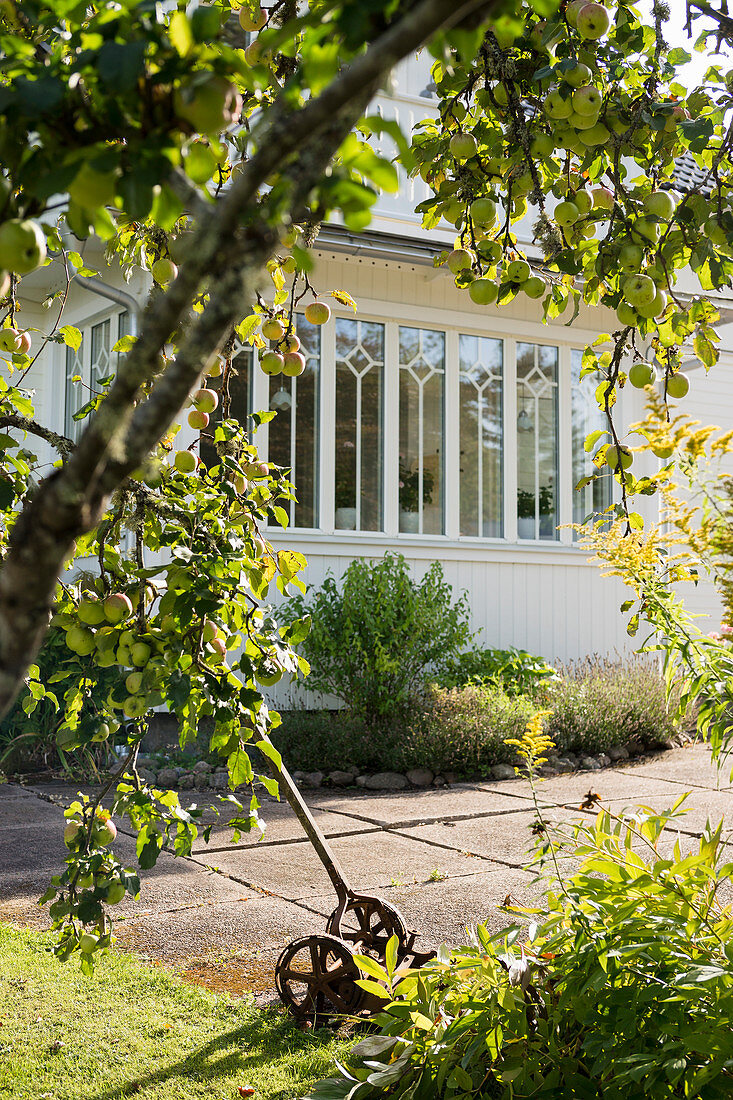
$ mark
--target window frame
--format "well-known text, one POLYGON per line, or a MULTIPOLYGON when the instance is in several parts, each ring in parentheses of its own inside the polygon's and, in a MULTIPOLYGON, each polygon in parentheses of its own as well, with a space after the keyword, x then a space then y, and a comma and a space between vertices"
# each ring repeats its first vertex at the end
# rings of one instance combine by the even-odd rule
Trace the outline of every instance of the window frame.
MULTIPOLYGON (((117 354, 112 350, 125 333, 121 333, 121 321, 124 316, 129 316, 129 311, 123 307, 115 307, 102 310, 82 320, 77 320, 73 325, 82 333, 82 342, 78 351, 74 352, 67 344, 60 347, 61 371, 60 432, 77 442, 86 421, 70 421, 68 413, 68 354, 73 353, 79 365, 77 373, 81 376, 88 395, 78 403, 76 411, 84 406, 91 397, 91 386, 99 380, 93 378, 95 364, 92 363, 93 330, 109 321, 110 327, 110 372, 115 375, 117 367, 117 354)), ((129 332, 129 320, 126 332, 129 332)))

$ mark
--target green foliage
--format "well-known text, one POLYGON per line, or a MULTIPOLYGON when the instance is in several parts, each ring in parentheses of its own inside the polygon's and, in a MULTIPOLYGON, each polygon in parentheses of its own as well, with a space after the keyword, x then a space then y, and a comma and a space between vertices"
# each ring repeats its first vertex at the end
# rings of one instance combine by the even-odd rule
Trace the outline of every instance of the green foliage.
POLYGON ((297 595, 290 601, 291 615, 311 618, 311 629, 301 648, 311 665, 310 688, 341 698, 353 715, 362 718, 369 726, 393 721, 405 714, 430 675, 438 675, 448 661, 465 647, 471 636, 468 625, 468 607, 465 593, 454 602, 452 588, 445 582, 441 565, 435 561, 419 582, 412 580, 404 556, 387 553, 379 562, 357 559, 349 565, 339 583, 329 575, 320 588, 310 591, 306 599, 297 595))
POLYGON ((164 967, 147 965, 129 954, 113 950, 100 963, 92 978, 60 965, 51 952, 52 936, 0 924, 0 987, 3 991, 3 1036, 0 1063, 0 1095, 18 1100, 90 1100, 107 1096, 116 1100, 133 1095, 141 1100, 209 1100, 213 1097, 236 1098, 240 1087, 255 1087, 257 1100, 276 1100, 285 1096, 302 1095, 328 1068, 330 1060, 344 1053, 347 1044, 326 1031, 302 1032, 283 1013, 255 1008, 251 996, 220 994, 181 980, 164 967))
POLYGON ((541 688, 559 680, 559 672, 541 658, 515 647, 506 649, 492 648, 470 650, 450 660, 439 680, 440 686, 448 688, 459 688, 471 684, 492 683, 500 687, 509 695, 538 693, 541 688))
POLYGON ((718 896, 733 871, 721 826, 707 831, 696 850, 687 856, 667 824, 678 817, 684 794, 671 809, 659 814, 643 811, 625 821, 603 811, 592 824, 579 823, 565 845, 547 837, 540 843, 546 857, 572 856, 581 866, 569 876, 556 861, 546 890, 546 912, 537 910, 524 936, 517 925, 493 936, 480 925, 463 948, 442 948, 437 960, 418 972, 379 975, 385 988, 385 1006, 377 1019, 378 1031, 355 1046, 346 1068, 310 1093, 313 1100, 384 1097, 423 1100, 468 1100, 472 1097, 514 1100, 524 1097, 602 1097, 607 1100, 696 1098, 722 1100, 733 1092, 733 922, 729 906, 718 896))
POLYGON ((662 674, 653 660, 636 659, 625 663, 596 659, 567 667, 565 674, 550 686, 547 695, 547 706, 551 712, 547 720, 547 730, 561 752, 602 752, 615 745, 627 745, 641 748, 667 741, 676 732, 674 699, 669 703, 662 674))

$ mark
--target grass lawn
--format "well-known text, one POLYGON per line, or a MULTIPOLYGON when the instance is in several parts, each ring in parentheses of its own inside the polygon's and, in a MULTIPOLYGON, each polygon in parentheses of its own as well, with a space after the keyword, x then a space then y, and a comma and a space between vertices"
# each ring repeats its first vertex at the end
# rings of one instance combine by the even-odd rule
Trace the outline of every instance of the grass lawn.
POLYGON ((75 963, 59 963, 49 951, 51 937, 0 924, 0 1097, 16 1100, 120 1100, 129 1096, 151 1100, 191 1100, 205 1096, 209 1100, 237 1100, 239 1086, 254 1086, 254 1100, 299 1097, 319 1077, 328 1076, 332 1058, 348 1045, 324 1031, 301 1033, 283 1013, 258 1010, 245 1002, 182 982, 160 968, 146 966, 126 954, 114 953, 101 961, 93 978, 84 978, 75 963))

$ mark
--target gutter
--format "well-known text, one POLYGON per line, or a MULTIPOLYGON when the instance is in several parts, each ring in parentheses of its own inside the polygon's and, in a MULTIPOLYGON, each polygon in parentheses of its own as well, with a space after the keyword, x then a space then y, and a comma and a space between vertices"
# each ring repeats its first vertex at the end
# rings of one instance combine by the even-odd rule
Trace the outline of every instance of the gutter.
POLYGON ((142 312, 142 308, 136 298, 127 292, 104 282, 98 278, 76 275, 75 279, 89 291, 125 307, 130 312, 130 336, 137 337, 139 330, 139 323, 142 312))

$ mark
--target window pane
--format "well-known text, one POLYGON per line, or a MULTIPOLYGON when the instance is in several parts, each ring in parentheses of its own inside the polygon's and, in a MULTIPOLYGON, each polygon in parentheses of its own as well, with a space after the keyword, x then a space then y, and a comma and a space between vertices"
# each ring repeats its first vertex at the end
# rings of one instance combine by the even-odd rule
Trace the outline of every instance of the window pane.
POLYGON ((594 382, 593 376, 587 376, 581 383, 580 378, 582 355, 581 349, 573 349, 571 360, 572 384, 572 433, 573 523, 581 524, 590 515, 599 515, 610 505, 612 497, 612 474, 604 469, 599 478, 577 491, 576 486, 582 478, 597 472, 592 460, 593 451, 589 454, 584 451, 584 442, 587 435, 598 429, 606 429, 606 416, 596 403, 594 392, 600 378, 594 382))
POLYGON ((518 533, 520 538, 553 540, 558 537, 557 465, 558 447, 558 406, 557 401, 558 351, 555 347, 517 342, 517 417, 518 533))
POLYGON ((337 529, 381 530, 383 526, 382 509, 382 419, 384 352, 384 325, 339 318, 336 322, 336 429, 335 452, 335 525, 337 529))
POLYGON ((443 508, 443 411, 445 368, 445 333, 400 326, 399 443, 399 482, 400 532, 438 534, 444 531, 443 508))
POLYGON ((207 428, 200 433, 200 454, 203 462, 209 469, 219 464, 219 456, 213 445, 213 440, 216 424, 223 419, 235 419, 246 428, 246 421, 252 410, 250 391, 251 381, 251 349, 248 347, 235 350, 227 377, 221 379, 222 387, 226 384, 226 388, 220 394, 220 402, 207 428))
POLYGON ((100 384, 103 379, 108 379, 113 373, 111 362, 111 325, 109 319, 91 327, 91 385, 93 393, 99 393, 101 388, 100 384))
POLYGON ((64 420, 64 435, 76 441, 82 432, 82 422, 73 420, 73 414, 81 408, 89 398, 89 393, 84 381, 83 358, 85 343, 82 335, 82 342, 77 352, 67 345, 65 353, 65 397, 64 420), (75 382, 71 379, 78 376, 81 380, 75 382))
POLYGON ((460 534, 484 537, 501 537, 503 533, 503 442, 502 419, 503 391, 503 345, 501 340, 463 335, 459 339, 460 374, 459 379, 460 423, 460 534))
POLYGON ((320 328, 307 322, 303 316, 297 315, 296 331, 301 343, 300 349, 306 360, 305 372, 298 377, 274 376, 270 378, 270 408, 278 412, 269 425, 269 460, 288 470, 296 488, 297 502, 289 502, 291 526, 303 528, 315 528, 318 523, 318 445, 320 354, 320 328))

